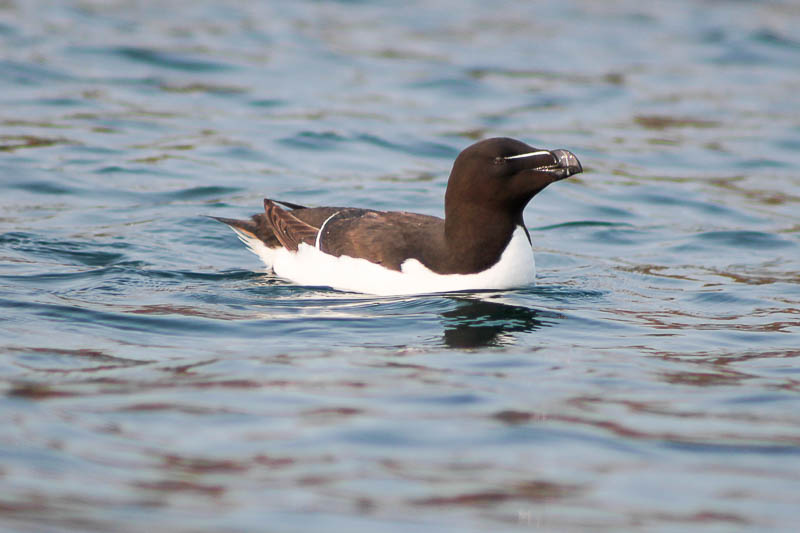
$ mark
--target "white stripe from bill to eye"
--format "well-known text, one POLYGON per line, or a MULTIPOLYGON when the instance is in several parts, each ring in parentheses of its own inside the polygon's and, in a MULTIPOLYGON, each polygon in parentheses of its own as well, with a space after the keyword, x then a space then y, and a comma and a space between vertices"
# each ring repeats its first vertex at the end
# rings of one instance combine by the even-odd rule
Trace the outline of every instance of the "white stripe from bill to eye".
POLYGON ((537 151, 526 153, 520 154, 512 156, 504 157, 505 160, 509 160, 523 158, 530 157, 538 155, 548 154, 551 152, 544 150, 539 150, 541 151, 537 151))

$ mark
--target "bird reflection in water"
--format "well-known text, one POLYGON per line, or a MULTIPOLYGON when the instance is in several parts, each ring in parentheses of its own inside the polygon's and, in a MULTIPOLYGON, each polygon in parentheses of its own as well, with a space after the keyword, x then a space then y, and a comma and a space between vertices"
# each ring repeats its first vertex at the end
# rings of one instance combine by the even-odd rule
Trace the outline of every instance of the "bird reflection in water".
POLYGON ((516 341, 514 333, 528 333, 554 324, 556 320, 563 317, 557 313, 473 297, 451 298, 458 303, 457 308, 441 313, 444 329, 443 341, 445 345, 451 348, 474 348, 510 345, 516 341))

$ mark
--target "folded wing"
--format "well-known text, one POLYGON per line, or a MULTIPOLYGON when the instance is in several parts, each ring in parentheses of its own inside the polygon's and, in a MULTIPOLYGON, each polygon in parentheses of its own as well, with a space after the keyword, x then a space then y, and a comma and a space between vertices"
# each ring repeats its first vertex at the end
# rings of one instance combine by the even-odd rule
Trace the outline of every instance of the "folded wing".
POLYGON ((275 236, 283 247, 291 251, 297 251, 300 243, 304 243, 314 246, 319 229, 295 217, 292 213, 281 208, 273 201, 268 199, 264 199, 264 204, 266 219, 272 227, 275 236))

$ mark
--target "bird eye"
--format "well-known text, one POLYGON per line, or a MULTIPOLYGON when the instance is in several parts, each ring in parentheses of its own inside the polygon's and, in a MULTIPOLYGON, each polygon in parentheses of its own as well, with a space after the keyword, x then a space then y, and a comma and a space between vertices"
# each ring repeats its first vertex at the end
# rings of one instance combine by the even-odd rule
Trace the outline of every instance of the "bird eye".
POLYGON ((498 156, 494 158, 494 164, 499 165, 497 164, 501 164, 504 162, 504 158, 498 156))

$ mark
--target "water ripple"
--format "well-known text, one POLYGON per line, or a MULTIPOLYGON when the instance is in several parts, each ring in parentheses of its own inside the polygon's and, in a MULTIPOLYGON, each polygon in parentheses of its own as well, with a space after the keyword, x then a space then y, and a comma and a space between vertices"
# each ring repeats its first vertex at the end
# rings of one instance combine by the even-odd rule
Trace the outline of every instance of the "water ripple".
POLYGON ((90 47, 72 48, 72 52, 84 54, 105 54, 117 56, 125 59, 167 69, 191 72, 215 72, 233 69, 232 65, 225 63, 210 61, 206 59, 201 59, 185 54, 141 47, 124 47, 91 49, 90 47))

